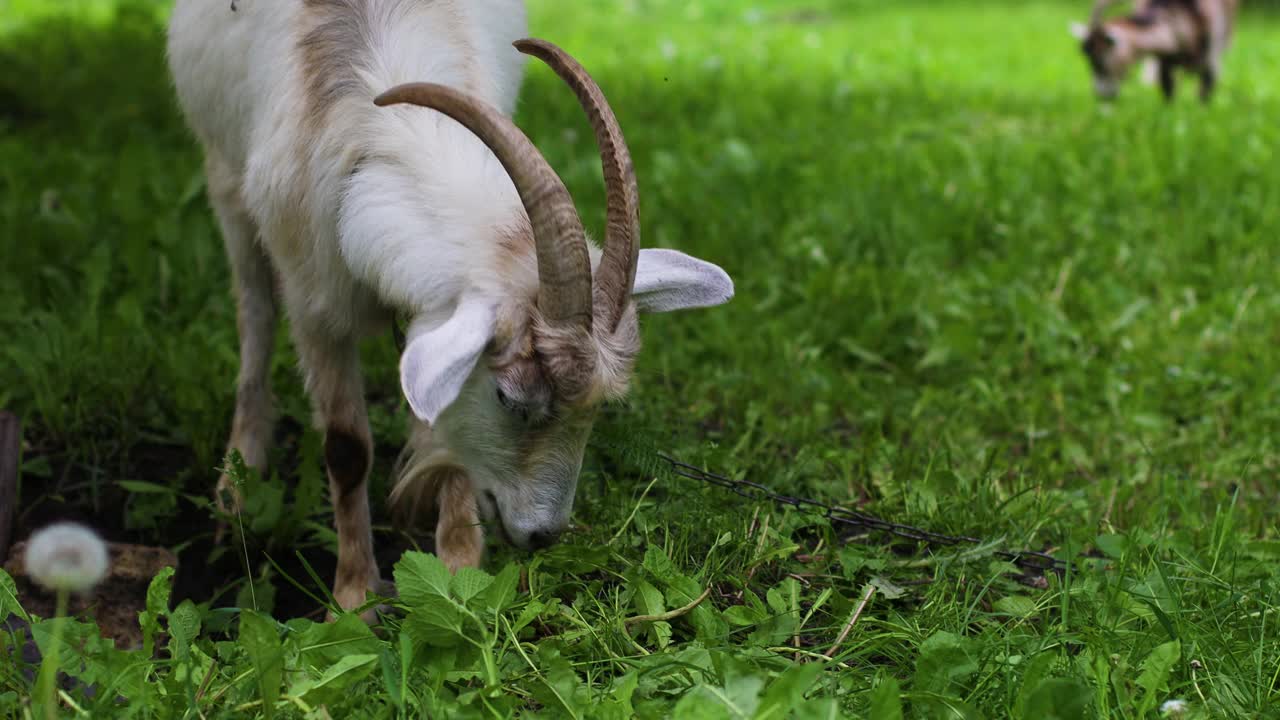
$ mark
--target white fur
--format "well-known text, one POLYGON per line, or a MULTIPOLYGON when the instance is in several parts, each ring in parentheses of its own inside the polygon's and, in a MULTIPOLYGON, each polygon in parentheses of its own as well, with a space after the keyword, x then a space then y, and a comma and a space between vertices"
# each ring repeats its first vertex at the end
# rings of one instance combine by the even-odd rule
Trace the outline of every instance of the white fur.
POLYGON ((633 297, 640 312, 657 313, 720 305, 732 298, 734 290, 732 281, 724 270, 713 264, 674 250, 660 249, 642 249, 639 255, 633 297))
POLYGON ((482 352, 492 336, 495 317, 494 309, 484 301, 468 300, 462 303, 449 319, 438 327, 427 331, 411 328, 406 349, 401 359, 401 373, 403 390, 413 412, 419 418, 433 425, 439 416, 457 397, 467 379, 471 375, 482 352))
POLYGON ((507 290, 492 277, 498 249, 492 239, 494 227, 514 222, 524 213, 510 180, 490 151, 464 128, 434 112, 412 107, 376 108, 371 98, 400 83, 429 80, 463 89, 508 113, 514 109, 524 58, 510 43, 526 34, 524 3, 514 0, 374 0, 363 4, 374 37, 368 39, 372 56, 363 60, 363 93, 340 100, 319 136, 310 133, 303 113, 302 60, 294 45, 310 22, 301 0, 253 0, 232 13, 223 2, 179 0, 171 23, 170 60, 181 105, 199 138, 242 178, 242 192, 280 279, 291 320, 353 335, 374 326, 369 317, 387 306, 422 314, 445 312, 466 291, 495 295, 507 290), (459 45, 477 50, 460 58, 459 45))
MULTIPOLYGON (((410 316, 409 342, 400 363, 402 387, 415 416, 411 456, 395 492, 414 495, 405 487, 435 472, 458 507, 441 514, 440 537, 468 538, 469 547, 449 564, 474 564, 479 555, 474 532, 455 533, 478 512, 498 519, 516 544, 553 536, 566 526, 594 408, 559 407, 538 374, 497 376, 482 356, 527 353, 539 277, 530 239, 527 216, 510 178, 488 148, 468 130, 437 112, 414 106, 375 107, 373 98, 400 83, 427 81, 451 86, 511 114, 525 61, 511 43, 528 34, 521 0, 242 0, 233 7, 215 0, 178 0, 170 25, 169 59, 180 104, 206 152, 210 197, 219 218, 236 282, 240 312, 241 371, 231 445, 256 469, 265 464, 271 429, 268 363, 278 300, 287 313, 319 427, 323 427, 340 546, 334 596, 344 609, 361 605, 366 589, 378 587, 364 479, 372 451, 356 345, 361 337, 383 329, 396 311, 410 316), (350 20, 336 42, 310 42, 333 16, 350 20), (345 78, 340 94, 317 95, 314 78, 345 78)), ((732 296, 732 282, 720 268, 673 251, 642 251, 635 300, 642 311, 665 311, 718 304, 732 296)), ((219 483, 233 505, 240 501, 226 476, 219 483)), ((593 265, 601 253, 590 245, 593 265)))

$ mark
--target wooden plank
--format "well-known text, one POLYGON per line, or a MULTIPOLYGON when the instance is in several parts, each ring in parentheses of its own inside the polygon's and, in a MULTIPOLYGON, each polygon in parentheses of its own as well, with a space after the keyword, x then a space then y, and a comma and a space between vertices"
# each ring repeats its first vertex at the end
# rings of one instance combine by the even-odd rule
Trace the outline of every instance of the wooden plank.
POLYGON ((19 418, 14 414, 0 410, 0 565, 7 558, 12 536, 17 509, 18 489, 21 443, 21 426, 19 418))

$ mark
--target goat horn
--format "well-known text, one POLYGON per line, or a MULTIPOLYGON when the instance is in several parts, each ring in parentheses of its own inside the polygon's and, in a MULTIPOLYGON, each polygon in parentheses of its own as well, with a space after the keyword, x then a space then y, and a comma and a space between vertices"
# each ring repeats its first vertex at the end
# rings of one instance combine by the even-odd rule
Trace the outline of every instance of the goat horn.
POLYGON ((584 232, 571 196, 561 180, 529 139, 500 111, 478 99, 442 85, 431 83, 409 83, 394 87, 373 100, 379 106, 406 103, 437 110, 468 128, 490 148, 512 180, 531 222, 534 236, 539 277, 538 306, 545 320, 552 326, 580 326, 589 332, 592 324, 592 283, 590 262, 584 232))
POLYGON ((615 330, 629 301, 633 289, 640 245, 640 230, 637 181, 631 158, 621 129, 605 95, 583 67, 569 54, 552 43, 538 39, 524 39, 514 43, 516 49, 540 59, 555 71, 575 92, 591 124, 600 152, 606 189, 606 229, 603 256, 596 272, 594 286, 605 329, 611 332, 615 330))

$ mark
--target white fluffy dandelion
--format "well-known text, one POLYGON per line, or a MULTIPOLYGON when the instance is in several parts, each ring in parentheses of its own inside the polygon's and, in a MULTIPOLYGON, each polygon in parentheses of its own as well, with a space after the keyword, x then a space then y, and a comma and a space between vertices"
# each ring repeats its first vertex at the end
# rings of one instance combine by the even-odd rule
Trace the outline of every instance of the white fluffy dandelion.
POLYGON ((1185 700, 1179 699, 1171 699, 1164 702, 1160 707, 1160 712, 1163 717, 1176 718, 1184 716, 1189 709, 1189 705, 1185 700))
POLYGON ((90 590, 105 577, 109 563, 106 545, 93 530, 75 523, 63 522, 45 527, 33 534, 28 541, 25 554, 26 573, 38 584, 52 591, 83 592, 90 590))

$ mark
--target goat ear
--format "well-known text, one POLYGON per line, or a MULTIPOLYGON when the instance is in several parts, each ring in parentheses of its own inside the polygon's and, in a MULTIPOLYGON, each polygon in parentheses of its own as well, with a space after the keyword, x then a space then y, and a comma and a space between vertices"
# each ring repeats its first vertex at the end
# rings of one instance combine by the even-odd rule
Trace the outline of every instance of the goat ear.
POLYGON ((401 358, 400 367, 402 389, 415 416, 431 424, 455 401, 493 333, 495 317, 494 309, 485 303, 464 301, 458 305, 453 315, 443 324, 435 328, 413 335, 401 358))
POLYGON ((728 302, 734 295, 734 284, 726 272, 718 266, 674 250, 658 249, 642 249, 639 255, 633 297, 639 311, 653 313, 713 306, 728 302))
POLYGON ((1071 35, 1078 40, 1083 40, 1089 36, 1089 27, 1083 23, 1077 22, 1071 22, 1069 28, 1071 35))

